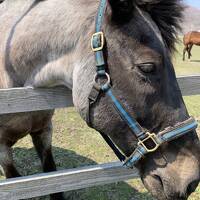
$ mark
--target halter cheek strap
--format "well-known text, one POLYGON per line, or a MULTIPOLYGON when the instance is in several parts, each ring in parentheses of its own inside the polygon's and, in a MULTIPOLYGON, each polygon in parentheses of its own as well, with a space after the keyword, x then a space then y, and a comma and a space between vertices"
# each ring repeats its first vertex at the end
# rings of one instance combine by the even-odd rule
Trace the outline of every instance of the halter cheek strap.
POLYGON ((122 119, 127 125, 131 131, 133 135, 137 138, 138 142, 137 146, 133 153, 128 157, 125 156, 113 142, 109 136, 102 133, 101 134, 105 140, 112 149, 119 159, 123 162, 126 167, 132 168, 139 160, 143 158, 146 154, 154 152, 163 144, 176 139, 183 136, 191 131, 196 129, 198 124, 192 117, 183 122, 177 124, 173 127, 170 127, 161 132, 156 135, 155 133, 146 132, 134 118, 125 110, 123 106, 114 95, 110 83, 110 76, 106 72, 106 63, 104 57, 104 51, 103 53, 105 42, 104 34, 102 28, 103 17, 106 9, 107 0, 101 0, 100 3, 98 13, 96 20, 95 33, 92 37, 91 44, 92 49, 95 54, 96 65, 97 73, 94 79, 94 84, 90 94, 88 98, 89 99, 89 103, 87 116, 87 120, 88 125, 92 127, 90 116, 90 109, 99 98, 101 93, 106 94, 110 99, 113 105, 118 113, 122 119), (98 84, 98 78, 104 77, 107 81, 104 85, 98 84))

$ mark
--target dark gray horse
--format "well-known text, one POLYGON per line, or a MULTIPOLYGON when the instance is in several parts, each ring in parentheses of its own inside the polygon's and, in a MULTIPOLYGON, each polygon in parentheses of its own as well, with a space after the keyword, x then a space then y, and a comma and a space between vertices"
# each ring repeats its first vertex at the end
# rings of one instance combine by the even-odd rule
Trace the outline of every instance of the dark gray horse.
MULTIPOLYGON (((0 88, 5 88, 26 86, 41 87, 49 87, 59 85, 64 85, 72 89, 74 105, 84 120, 86 120, 89 94, 93 84, 93 78, 96 72, 94 55, 90 47, 90 39, 94 32, 95 20, 99 1, 95 0, 11 0, 5 0, 0 6, 0 88)), ((179 0, 109 0, 103 24, 103 30, 107 39, 106 54, 109 73, 111 77, 113 89, 116 95, 130 113, 144 128, 156 133, 188 118, 188 114, 176 79, 170 55, 174 48, 175 35, 182 9, 179 0)), ((174 141, 165 144, 155 152, 147 156, 137 166, 140 171, 141 177, 144 184, 154 197, 160 200, 185 200, 195 189, 199 183, 200 167, 200 146, 196 132, 192 132, 174 141)), ((4 115, 0 115, 0 163, 4 170, 6 177, 15 177, 19 175, 13 163, 11 147, 21 138, 28 134, 32 136, 33 142, 41 159, 44 171, 56 170, 51 151, 51 138, 52 134, 51 119, 54 111, 38 112, 4 115)), ((136 142, 135 138, 116 112, 108 98, 103 95, 93 107, 91 111, 91 123, 96 130, 109 136, 127 156, 133 152, 136 142)), ((61 195, 52 195, 52 199, 60 199, 61 195)))

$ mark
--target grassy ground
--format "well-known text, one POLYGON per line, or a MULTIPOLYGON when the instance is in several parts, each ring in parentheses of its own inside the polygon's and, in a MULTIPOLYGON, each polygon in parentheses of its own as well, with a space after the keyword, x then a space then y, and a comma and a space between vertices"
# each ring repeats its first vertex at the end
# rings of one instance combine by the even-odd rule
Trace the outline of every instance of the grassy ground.
MULTIPOLYGON (((53 120, 54 127, 53 146, 53 151, 56 162, 59 169, 73 168, 75 167, 100 163, 109 162, 117 159, 112 152, 96 132, 88 128, 72 107, 64 110, 57 110, 53 120)), ((153 200, 149 193, 145 190, 140 180, 136 179, 137 180, 131 180, 127 182, 123 182, 97 187, 66 193, 66 197, 70 200, 137 200, 153 200)), ((26 137, 19 141, 14 148, 14 159, 21 174, 26 175, 41 172, 41 166, 38 158, 33 148, 30 137, 26 137)), ((194 48, 192 62, 182 62, 182 57, 181 53, 183 48, 179 45, 174 61, 177 74, 181 75, 197 73, 200 73, 200 52, 200 48, 194 48)), ((198 119, 200 120, 200 96, 194 96, 184 98, 190 113, 198 119)), ((199 187, 189 200, 200 200, 200 187, 199 187)), ((34 198, 39 200, 47 200, 49 197, 34 198)))

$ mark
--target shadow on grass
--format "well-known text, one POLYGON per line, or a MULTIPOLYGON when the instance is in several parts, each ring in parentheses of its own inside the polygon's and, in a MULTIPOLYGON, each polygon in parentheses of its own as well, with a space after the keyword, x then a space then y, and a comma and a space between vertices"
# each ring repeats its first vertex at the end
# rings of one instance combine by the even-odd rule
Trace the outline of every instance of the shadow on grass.
POLYGON ((200 63, 200 60, 190 60, 190 62, 199 63, 200 63))
MULTIPOLYGON (((117 183, 100 186, 79 190, 64 193, 67 200, 153 200, 149 194, 144 190, 139 180, 133 180, 136 181, 137 189, 130 186, 128 183, 124 182, 117 183), (142 191, 138 191, 141 189, 142 191)), ((16 147, 14 150, 14 160, 19 171, 23 176, 30 175, 42 172, 41 167, 40 161, 37 156, 34 148, 29 149, 16 147)), ((83 166, 98 164, 92 160, 85 157, 77 154, 73 151, 68 150, 57 147, 53 147, 53 152, 56 163, 58 169, 68 169, 83 166)), ((49 200, 49 196, 43 196, 45 197, 33 198, 31 200, 49 200)))

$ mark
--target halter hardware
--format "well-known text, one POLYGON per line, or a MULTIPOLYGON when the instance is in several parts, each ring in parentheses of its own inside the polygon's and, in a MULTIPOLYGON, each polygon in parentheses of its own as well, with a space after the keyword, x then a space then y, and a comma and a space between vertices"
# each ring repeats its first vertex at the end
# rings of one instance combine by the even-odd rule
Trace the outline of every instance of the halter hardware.
POLYGON ((107 84, 108 86, 110 84, 111 78, 110 80, 110 75, 108 73, 102 74, 104 75, 99 75, 97 72, 94 78, 94 81, 97 85, 98 83, 101 88, 101 86, 98 82, 99 77, 102 76, 100 77, 105 76, 106 80, 106 83, 102 84, 102 86, 107 84))
POLYGON ((155 151, 159 148, 160 145, 157 141, 157 137, 155 133, 151 133, 147 132, 146 135, 147 133, 147 137, 141 140, 142 139, 137 139, 139 140, 138 145, 139 147, 139 145, 143 146, 148 153, 151 153, 155 151), (153 147, 148 147, 148 144, 147 143, 151 144, 153 147))
POLYGON ((92 51, 95 52, 103 50, 104 45, 105 41, 104 34, 101 30, 100 32, 98 32, 92 35, 91 44, 92 51))
POLYGON ((109 97, 114 107, 120 116, 122 120, 126 123, 132 133, 138 141, 137 145, 135 149, 132 154, 128 157, 122 153, 122 152, 109 136, 103 133, 100 133, 104 139, 114 152, 119 159, 119 160, 123 162, 123 165, 129 168, 133 168, 137 162, 141 160, 146 154, 154 152, 163 144, 171 141, 181 137, 190 132, 196 129, 198 125, 197 121, 191 117, 182 122, 180 122, 171 127, 169 127, 160 132, 156 134, 145 131, 140 125, 126 110, 118 99, 114 96, 110 82, 111 82, 109 73, 106 73, 106 62, 104 56, 105 37, 102 29, 103 18, 106 8, 107 4, 107 0, 100 0, 100 3, 96 20, 95 31, 96 33, 92 34, 91 45, 92 50, 95 54, 95 57, 97 72, 94 78, 94 84, 89 95, 88 100, 88 111, 86 115, 86 121, 89 126, 92 127, 90 116, 90 112, 91 108, 96 102, 100 97, 102 93, 109 97), (104 83, 99 83, 97 79, 105 77, 104 83))

